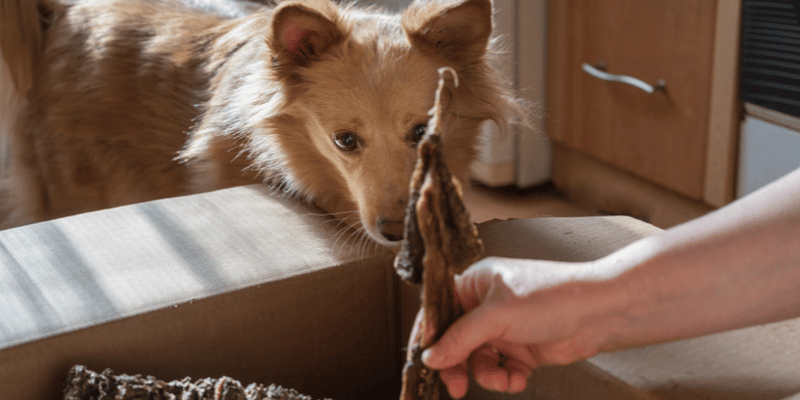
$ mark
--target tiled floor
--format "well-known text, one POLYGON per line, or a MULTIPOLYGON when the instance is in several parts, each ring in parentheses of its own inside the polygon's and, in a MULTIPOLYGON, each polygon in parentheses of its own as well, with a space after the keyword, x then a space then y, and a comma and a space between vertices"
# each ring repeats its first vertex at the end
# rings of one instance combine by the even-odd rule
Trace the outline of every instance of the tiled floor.
POLYGON ((595 215, 593 212, 574 206, 563 198, 549 185, 527 190, 522 190, 502 188, 498 189, 472 184, 465 189, 464 200, 474 222, 481 222, 493 219, 526 218, 541 217, 564 217, 587 216, 595 215))

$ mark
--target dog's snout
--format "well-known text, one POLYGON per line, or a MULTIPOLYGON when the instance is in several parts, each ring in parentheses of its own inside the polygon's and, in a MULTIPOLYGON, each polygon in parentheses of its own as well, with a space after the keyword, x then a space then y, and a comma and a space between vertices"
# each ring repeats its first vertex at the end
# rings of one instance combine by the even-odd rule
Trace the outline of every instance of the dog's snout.
POLYGON ((396 221, 390 221, 379 219, 378 222, 378 227, 380 231, 381 235, 390 241, 399 241, 403 239, 404 229, 404 223, 402 220, 396 221))

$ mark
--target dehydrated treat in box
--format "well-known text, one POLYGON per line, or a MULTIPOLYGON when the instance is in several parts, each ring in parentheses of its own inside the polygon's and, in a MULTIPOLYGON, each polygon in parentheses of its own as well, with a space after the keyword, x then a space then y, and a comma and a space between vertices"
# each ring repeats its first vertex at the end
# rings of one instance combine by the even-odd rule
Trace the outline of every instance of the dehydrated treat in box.
POLYGON ((163 381, 151 376, 114 375, 112 370, 107 369, 101 373, 92 372, 79 364, 71 368, 63 389, 63 400, 139 400, 143 399, 154 400, 313 400, 310 396, 299 394, 296 390, 274 385, 249 384, 246 388, 237 380, 227 377, 216 379, 209 378, 193 381, 189 378, 168 382, 163 381))

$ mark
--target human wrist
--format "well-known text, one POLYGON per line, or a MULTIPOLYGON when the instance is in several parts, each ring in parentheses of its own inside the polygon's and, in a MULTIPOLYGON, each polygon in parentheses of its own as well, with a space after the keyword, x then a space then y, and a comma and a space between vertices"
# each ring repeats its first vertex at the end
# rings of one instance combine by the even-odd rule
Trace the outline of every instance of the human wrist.
POLYGON ((583 318, 583 327, 580 335, 594 342, 595 353, 619 350, 629 346, 619 341, 621 333, 627 331, 627 322, 629 311, 633 302, 628 287, 615 275, 611 275, 603 268, 601 274, 594 280, 582 282, 591 293, 589 297, 590 305, 583 318))
POLYGON ((617 350, 618 345, 615 341, 619 332, 623 330, 625 315, 631 302, 629 292, 614 273, 619 264, 606 258, 594 261, 575 263, 557 266, 567 278, 561 284, 533 292, 530 304, 535 305, 529 309, 531 320, 553 328, 542 331, 532 328, 532 332, 539 332, 540 336, 531 338, 533 343, 547 343, 548 348, 553 347, 543 358, 544 363, 563 364, 590 357, 605 351, 617 350))
POLYGON ((631 278, 629 272, 642 265, 652 262, 657 255, 662 244, 657 238, 645 238, 597 260, 584 264, 581 278, 582 290, 590 294, 586 300, 589 304, 582 319, 582 327, 579 335, 594 341, 598 352, 616 351, 636 346, 640 344, 635 331, 636 310, 641 306, 642 282, 631 278))

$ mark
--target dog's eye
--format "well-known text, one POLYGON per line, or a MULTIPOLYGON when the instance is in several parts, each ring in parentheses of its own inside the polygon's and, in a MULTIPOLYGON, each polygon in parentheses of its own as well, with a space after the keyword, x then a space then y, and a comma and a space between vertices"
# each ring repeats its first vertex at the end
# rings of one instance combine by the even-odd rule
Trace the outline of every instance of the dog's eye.
POLYGON ((350 152, 356 150, 359 145, 358 140, 355 134, 351 132, 338 132, 333 135, 334 142, 339 149, 346 152, 350 152))
POLYGON ((411 138, 412 142, 417 143, 421 141, 424 136, 426 132, 426 125, 424 124, 417 124, 412 130, 411 134, 411 138))

